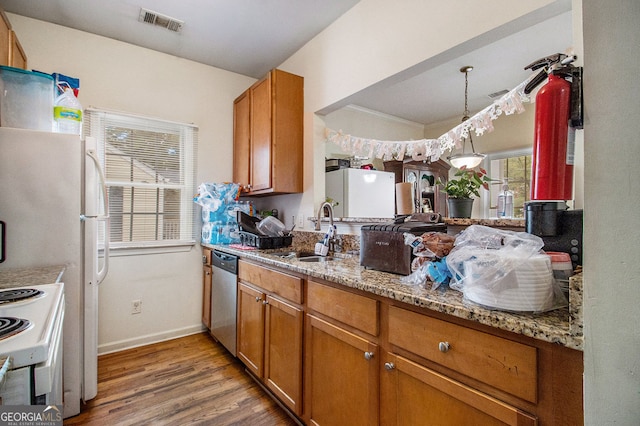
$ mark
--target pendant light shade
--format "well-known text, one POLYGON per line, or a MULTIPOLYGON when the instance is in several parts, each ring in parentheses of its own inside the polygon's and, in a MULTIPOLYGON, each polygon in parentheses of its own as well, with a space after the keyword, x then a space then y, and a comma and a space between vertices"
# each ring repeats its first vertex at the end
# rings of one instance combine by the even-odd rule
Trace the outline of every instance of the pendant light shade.
MULTIPOLYGON (((462 153, 447 157, 453 167, 458 168, 468 168, 468 169, 477 167, 482 161, 486 155, 480 153, 476 153, 473 144, 471 133, 469 133, 468 138, 471 144, 472 152, 470 153, 465 153, 466 141, 467 138, 463 138, 463 144, 462 153)), ((464 66, 459 71, 465 74, 465 107, 462 120, 464 122, 469 119, 468 100, 468 72, 473 70, 473 66, 464 66)))
POLYGON ((464 167, 468 169, 477 167, 481 163, 485 157, 485 154, 478 153, 472 152, 474 153, 451 155, 448 159, 452 166, 459 169, 464 167))

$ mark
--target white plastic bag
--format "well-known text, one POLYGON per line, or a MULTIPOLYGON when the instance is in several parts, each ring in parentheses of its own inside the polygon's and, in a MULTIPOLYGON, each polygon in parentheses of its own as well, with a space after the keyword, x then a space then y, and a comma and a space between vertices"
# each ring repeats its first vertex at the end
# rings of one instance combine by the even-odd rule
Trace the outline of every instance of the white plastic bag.
POLYGON ((516 232, 477 225, 472 225, 463 231, 456 239, 455 246, 446 259, 448 267, 452 274, 450 288, 463 292, 465 300, 480 304, 489 308, 514 311, 541 312, 568 305, 566 299, 553 279, 550 257, 540 252, 544 244, 540 237, 523 232, 516 232))

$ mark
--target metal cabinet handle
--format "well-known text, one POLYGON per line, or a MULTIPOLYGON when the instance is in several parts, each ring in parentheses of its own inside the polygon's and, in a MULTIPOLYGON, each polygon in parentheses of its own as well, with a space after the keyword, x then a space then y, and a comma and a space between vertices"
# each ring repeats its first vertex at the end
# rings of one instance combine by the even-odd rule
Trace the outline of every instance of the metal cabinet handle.
POLYGON ((372 352, 364 352, 364 357, 366 360, 370 360, 374 357, 374 353, 372 352))
POLYGON ((260 302, 262 299, 260 297, 256 296, 255 299, 256 302, 260 302))
POLYGON ((449 342, 439 342, 438 349, 439 347, 439 351, 445 353, 449 351, 450 350, 450 346, 449 342))
POLYGON ((268 300, 264 300, 262 303, 264 304, 262 305, 267 305, 269 303, 268 300))
POLYGON ((395 368, 395 364, 391 362, 388 362, 384 364, 384 368, 388 371, 390 371, 394 369, 395 368))
POLYGON ((204 254, 202 257, 202 263, 205 264, 207 263, 207 258, 204 254))

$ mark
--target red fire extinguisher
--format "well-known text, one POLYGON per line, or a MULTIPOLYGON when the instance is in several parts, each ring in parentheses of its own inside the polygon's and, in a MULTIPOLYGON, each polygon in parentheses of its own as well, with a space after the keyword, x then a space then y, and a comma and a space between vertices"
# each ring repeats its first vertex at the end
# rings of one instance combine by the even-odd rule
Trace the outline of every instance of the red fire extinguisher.
POLYGON ((548 82, 539 90, 536 99, 530 200, 571 200, 573 196, 573 141, 574 129, 582 127, 581 68, 568 65, 576 58, 561 54, 556 54, 537 61, 526 67, 534 70, 543 66, 546 68, 525 87, 525 93, 529 93, 548 76, 548 82))

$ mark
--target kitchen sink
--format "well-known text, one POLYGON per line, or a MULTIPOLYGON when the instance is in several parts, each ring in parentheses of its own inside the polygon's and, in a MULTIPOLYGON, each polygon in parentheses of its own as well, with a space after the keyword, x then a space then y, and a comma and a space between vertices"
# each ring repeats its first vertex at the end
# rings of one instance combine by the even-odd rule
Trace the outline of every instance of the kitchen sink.
POLYGON ((315 253, 311 252, 297 251, 290 250, 286 251, 281 251, 268 253, 271 255, 283 258, 299 258, 304 257, 315 256, 315 253))
POLYGON ((275 256, 282 258, 297 259, 302 262, 322 262, 340 259, 332 256, 323 256, 317 255, 313 252, 309 252, 285 251, 279 252, 273 252, 269 254, 275 256))
POLYGON ((298 260, 302 262, 323 262, 335 260, 339 260, 339 258, 329 256, 311 255, 313 256, 301 257, 298 260))

